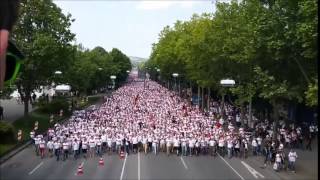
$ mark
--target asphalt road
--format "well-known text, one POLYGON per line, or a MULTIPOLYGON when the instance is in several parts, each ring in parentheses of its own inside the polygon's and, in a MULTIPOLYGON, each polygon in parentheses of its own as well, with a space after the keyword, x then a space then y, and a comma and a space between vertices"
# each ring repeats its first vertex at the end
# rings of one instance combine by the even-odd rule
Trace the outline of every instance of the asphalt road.
POLYGON ((167 179, 179 179, 183 180, 192 179, 224 179, 228 180, 239 179, 245 180, 254 179, 281 179, 275 172, 265 169, 260 168, 260 164, 255 163, 248 160, 243 160, 236 158, 223 158, 219 156, 215 157, 208 156, 190 157, 172 155, 168 156, 162 153, 157 155, 140 153, 138 154, 131 154, 122 160, 116 155, 103 155, 104 165, 100 166, 98 157, 86 159, 82 158, 75 160, 70 157, 65 161, 58 161, 54 158, 46 157, 42 159, 34 153, 33 147, 30 146, 19 153, 1 165, 0 168, 0 180, 11 179, 22 179, 26 180, 31 179, 93 179, 117 179, 121 180, 128 179, 148 180, 167 179), (83 163, 83 175, 77 175, 78 166, 83 163), (252 169, 248 169, 249 165, 252 169))

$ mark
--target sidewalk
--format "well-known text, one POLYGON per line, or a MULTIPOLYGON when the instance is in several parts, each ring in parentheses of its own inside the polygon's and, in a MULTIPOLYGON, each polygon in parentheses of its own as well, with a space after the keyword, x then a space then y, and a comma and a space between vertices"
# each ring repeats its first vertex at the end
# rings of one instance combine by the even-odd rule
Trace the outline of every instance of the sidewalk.
MULTIPOLYGON (((282 170, 279 172, 275 172, 272 167, 272 165, 267 165, 266 169, 264 166, 264 156, 254 156, 250 155, 245 161, 253 165, 253 167, 259 167, 268 171, 271 171, 276 174, 282 179, 287 180, 293 180, 297 179, 306 180, 314 180, 318 179, 318 140, 316 137, 313 141, 312 146, 312 151, 296 149, 295 150, 298 156, 296 163, 296 173, 294 173, 290 171, 282 170)), ((289 149, 285 149, 287 155, 289 151, 289 149)))
MULTIPOLYGON (((0 103, 1 105, 4 109, 4 121, 9 123, 13 123, 16 120, 24 116, 24 104, 18 104, 15 98, 11 98, 13 99, 0 99, 0 103)), ((29 112, 30 112, 36 109, 32 107, 30 103, 29 105, 29 112)))

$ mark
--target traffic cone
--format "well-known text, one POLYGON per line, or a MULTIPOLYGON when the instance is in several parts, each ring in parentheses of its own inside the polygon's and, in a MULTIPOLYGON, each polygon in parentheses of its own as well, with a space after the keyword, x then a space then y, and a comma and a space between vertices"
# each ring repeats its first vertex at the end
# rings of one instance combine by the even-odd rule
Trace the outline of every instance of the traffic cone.
POLYGON ((100 158, 99 163, 100 166, 104 166, 104 163, 103 158, 100 158))
POLYGON ((82 175, 83 173, 83 168, 81 163, 78 168, 77 175, 82 175))
POLYGON ((122 150, 120 153, 120 159, 124 159, 124 152, 122 150))

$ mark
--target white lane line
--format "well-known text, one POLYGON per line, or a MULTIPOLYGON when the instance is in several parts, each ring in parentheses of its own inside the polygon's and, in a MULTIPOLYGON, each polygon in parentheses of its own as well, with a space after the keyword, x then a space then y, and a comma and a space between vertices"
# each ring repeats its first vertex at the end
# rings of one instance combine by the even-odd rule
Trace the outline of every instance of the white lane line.
POLYGON ((219 153, 218 155, 230 168, 239 176, 241 180, 245 180, 232 166, 222 157, 221 157, 219 153))
POLYGON ((264 176, 253 168, 243 161, 240 162, 248 169, 248 170, 256 179, 260 178, 258 177, 265 178, 264 176))
MULTIPOLYGON (((83 171, 84 160, 80 165, 82 168, 83 171)), ((78 175, 78 168, 80 167, 77 167, 77 173, 76 171, 75 175, 78 175)))
POLYGON ((138 151, 138 180, 140 180, 140 153, 138 151))
POLYGON ((43 165, 43 162, 42 162, 38 164, 33 170, 29 172, 29 176, 30 175, 33 173, 39 168, 43 165))
POLYGON ((180 156, 181 161, 185 168, 185 169, 189 169, 188 168, 183 158, 180 156))
POLYGON ((123 179, 123 176, 126 162, 127 158, 127 154, 126 153, 125 158, 123 165, 121 174, 120 179, 121 180, 123 179))

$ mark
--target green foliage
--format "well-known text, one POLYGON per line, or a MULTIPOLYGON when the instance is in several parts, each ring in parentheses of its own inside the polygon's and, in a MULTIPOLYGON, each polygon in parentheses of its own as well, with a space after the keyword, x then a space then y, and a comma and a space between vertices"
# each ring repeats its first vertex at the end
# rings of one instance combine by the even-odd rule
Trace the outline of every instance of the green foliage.
POLYGON ((42 85, 44 86, 51 84, 53 76, 55 71, 59 70, 63 72, 65 70, 69 67, 72 61, 74 49, 70 44, 74 39, 75 35, 70 30, 71 22, 73 21, 70 14, 64 15, 61 10, 50 0, 44 0, 40 1, 36 0, 22 0, 20 3, 20 12, 18 20, 12 34, 12 38, 16 43, 17 45, 22 51, 26 57, 19 76, 16 82, 17 87, 22 99, 25 101, 25 113, 27 116, 28 110, 28 102, 30 98, 31 91, 38 88, 42 85))
POLYGON ((77 51, 72 65, 66 72, 64 77, 67 82, 72 86, 73 91, 78 91, 82 93, 86 93, 97 89, 106 87, 107 83, 111 84, 110 75, 117 75, 116 83, 121 83, 125 81, 128 75, 126 71, 131 70, 131 66, 130 59, 119 50, 118 49, 114 49, 110 52, 105 51, 102 47, 97 47, 90 51, 81 49, 81 47, 77 47, 77 51))
POLYGON ((0 122, 0 144, 3 144, 11 142, 15 142, 16 140, 15 130, 13 126, 9 123, 8 123, 1 121, 0 122))
POLYGON ((38 104, 40 105, 37 111, 38 112, 49 114, 59 114, 60 110, 62 109, 66 115, 67 114, 70 113, 68 109, 69 107, 69 103, 67 99, 63 98, 55 98, 48 104, 38 104))
POLYGON ((318 81, 317 78, 313 84, 309 84, 307 91, 305 92, 306 98, 306 104, 309 106, 318 106, 318 81))
POLYGON ((172 79, 171 74, 175 72, 182 74, 184 79, 195 83, 203 87, 209 87, 216 92, 224 91, 219 84, 220 80, 226 78, 236 79, 236 87, 230 89, 232 93, 237 96, 236 104, 241 105, 247 103, 251 98, 259 97, 270 102, 304 102, 310 104, 317 104, 315 96, 316 89, 313 82, 309 89, 310 79, 317 79, 317 25, 318 21, 316 0, 293 0, 289 2, 284 0, 266 1, 258 1, 254 0, 238 1, 233 0, 229 3, 217 3, 217 11, 213 14, 194 15, 190 20, 185 22, 177 21, 173 27, 166 26, 159 35, 159 41, 153 45, 152 52, 149 60, 146 64, 153 71, 154 67, 161 68, 161 77, 166 80, 172 79))

